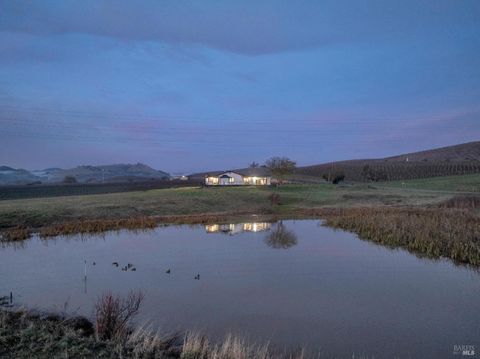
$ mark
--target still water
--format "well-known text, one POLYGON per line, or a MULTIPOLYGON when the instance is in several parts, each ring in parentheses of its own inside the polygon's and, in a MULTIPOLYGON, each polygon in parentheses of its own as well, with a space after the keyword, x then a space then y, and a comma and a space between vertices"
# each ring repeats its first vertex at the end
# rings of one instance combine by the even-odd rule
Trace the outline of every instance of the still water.
POLYGON ((475 345, 478 357, 480 349, 480 274, 470 269, 456 266, 447 261, 434 261, 420 259, 402 250, 392 250, 358 239, 355 235, 321 226, 320 221, 304 220, 279 223, 252 223, 200 226, 180 226, 160 227, 153 231, 136 233, 124 231, 86 237, 76 236, 45 240, 34 238, 18 246, 0 247, 0 296, 12 291, 16 302, 30 307, 71 312, 91 316, 96 298, 105 291, 125 294, 134 289, 141 289, 146 297, 137 321, 146 322, 167 331, 198 329, 214 338, 221 338, 227 333, 239 334, 254 342, 270 341, 276 348, 304 346, 328 356, 345 357, 364 354, 378 358, 453 358, 454 345, 475 345), (132 263, 137 270, 122 271, 120 267, 132 263), (84 280, 84 260, 87 260, 87 281, 84 280), (111 262, 119 262, 118 268, 111 262), (193 279, 199 273, 200 280, 193 279))

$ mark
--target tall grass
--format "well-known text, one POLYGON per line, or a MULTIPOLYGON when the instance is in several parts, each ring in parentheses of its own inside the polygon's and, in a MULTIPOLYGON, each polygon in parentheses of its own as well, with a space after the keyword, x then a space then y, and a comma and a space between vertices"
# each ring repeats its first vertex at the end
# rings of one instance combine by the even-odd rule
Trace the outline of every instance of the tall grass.
POLYGON ((7 231, 0 232, 0 242, 22 241, 27 239, 31 237, 31 233, 28 229, 20 227, 16 227, 7 231))
POLYGON ((254 345, 237 336, 228 335, 218 343, 212 342, 200 333, 194 332, 188 333, 184 336, 176 335, 162 335, 146 327, 142 326, 126 331, 125 336, 106 339, 88 330, 82 330, 76 323, 81 322, 83 327, 95 327, 87 319, 78 317, 74 320, 63 316, 37 313, 25 310, 11 311, 0 310, 0 358, 95 358, 160 358, 183 359, 302 359, 309 357, 301 350, 294 353, 280 352, 270 349, 268 344, 254 345))
POLYGON ((455 196, 440 204, 439 207, 444 208, 470 209, 480 209, 480 196, 455 196))
POLYGON ((480 266, 480 217, 473 211, 458 209, 450 209, 428 208, 424 209, 383 207, 385 208, 359 208, 339 209, 323 213, 325 225, 350 231, 358 234, 360 238, 370 240, 374 242, 392 247, 401 247, 421 256, 436 258, 447 257, 458 263, 480 266))
POLYGON ((227 335, 221 344, 213 344, 209 342, 207 338, 198 333, 192 332, 186 335, 182 349, 181 359, 207 359, 211 358, 220 359, 247 359, 251 358, 266 359, 275 358, 269 350, 268 344, 260 345, 251 345, 241 338, 231 335, 227 335))

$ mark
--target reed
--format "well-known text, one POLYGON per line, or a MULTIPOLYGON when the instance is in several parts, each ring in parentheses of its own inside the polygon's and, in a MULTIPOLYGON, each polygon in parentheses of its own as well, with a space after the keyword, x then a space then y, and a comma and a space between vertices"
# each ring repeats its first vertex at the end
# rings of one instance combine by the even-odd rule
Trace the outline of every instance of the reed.
POLYGON ((480 209, 480 196, 455 196, 439 204, 440 209, 441 208, 447 208, 468 209, 480 209))
POLYGON ((127 229, 131 230, 142 229, 154 229, 158 224, 156 219, 151 217, 134 217, 132 218, 113 220, 96 220, 74 221, 48 226, 40 229, 39 234, 41 238, 51 237, 61 235, 84 234, 104 232, 114 230, 127 229))
POLYGON ((31 231, 25 228, 17 227, 6 231, 0 232, 0 242, 5 242, 22 241, 27 239, 31 237, 31 231))
POLYGON ((480 217, 473 211, 460 209, 422 208, 399 208, 385 207, 383 208, 356 208, 340 209, 329 211, 322 211, 322 215, 325 219, 325 225, 350 231, 356 233, 361 238, 394 248, 403 248, 418 255, 433 258, 449 258, 458 263, 468 264, 474 266, 480 266, 480 217))

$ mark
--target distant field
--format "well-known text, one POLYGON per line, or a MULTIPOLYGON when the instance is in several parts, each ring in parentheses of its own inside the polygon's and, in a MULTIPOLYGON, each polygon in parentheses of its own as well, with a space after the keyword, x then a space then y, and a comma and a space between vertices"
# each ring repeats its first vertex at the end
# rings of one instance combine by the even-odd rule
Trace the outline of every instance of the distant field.
POLYGON ((399 181, 386 182, 379 184, 375 184, 387 187, 406 188, 427 190, 446 191, 471 192, 480 192, 480 174, 468 174, 470 175, 454 176, 436 177, 411 180, 399 181))
POLYGON ((79 184, 57 184, 35 185, 0 186, 0 200, 53 197, 70 196, 87 195, 104 194, 122 192, 143 191, 155 189, 178 187, 182 187, 198 185, 200 183, 193 181, 188 181, 174 180, 170 181, 160 180, 155 181, 149 181, 117 183, 93 184, 77 183, 79 184))

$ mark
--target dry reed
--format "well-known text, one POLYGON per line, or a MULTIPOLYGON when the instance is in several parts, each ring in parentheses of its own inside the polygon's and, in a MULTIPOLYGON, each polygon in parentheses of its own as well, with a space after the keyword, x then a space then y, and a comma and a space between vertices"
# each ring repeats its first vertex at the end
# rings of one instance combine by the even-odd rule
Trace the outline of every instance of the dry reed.
POLYGON ((421 256, 436 258, 447 257, 458 263, 480 266, 480 217, 475 212, 457 209, 421 209, 384 207, 386 208, 355 208, 334 210, 328 213, 323 213, 326 225, 354 232, 361 238, 392 247, 400 247, 421 256))

